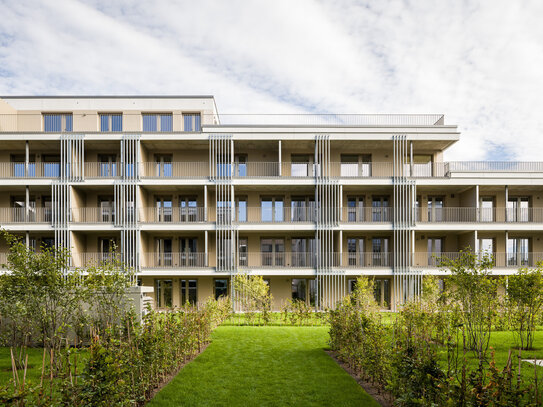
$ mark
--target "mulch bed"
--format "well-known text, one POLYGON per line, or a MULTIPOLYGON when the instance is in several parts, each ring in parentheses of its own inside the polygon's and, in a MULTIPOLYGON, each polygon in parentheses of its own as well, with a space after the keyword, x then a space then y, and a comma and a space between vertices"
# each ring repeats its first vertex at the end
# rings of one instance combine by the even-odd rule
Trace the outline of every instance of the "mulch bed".
POLYGON ((360 386, 373 398, 383 407, 393 407, 392 399, 389 394, 382 391, 376 386, 372 383, 363 379, 363 378, 356 374, 356 372, 340 359, 338 357, 337 352, 329 350, 324 351, 340 366, 352 377, 353 377, 360 386))

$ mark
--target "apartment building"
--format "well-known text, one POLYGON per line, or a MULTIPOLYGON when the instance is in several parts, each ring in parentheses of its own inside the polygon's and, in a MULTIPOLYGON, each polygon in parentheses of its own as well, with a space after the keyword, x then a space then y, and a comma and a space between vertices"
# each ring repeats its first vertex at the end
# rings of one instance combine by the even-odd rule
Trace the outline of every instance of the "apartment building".
MULTIPOLYGON (((437 259, 444 256, 454 258, 462 248, 495 255, 495 273, 507 275, 543 259, 543 163, 511 162, 444 162, 442 153, 460 138, 456 125, 447 125, 443 115, 219 115, 213 96, 170 96, 74 97, 0 97, 0 226, 20 236, 34 249, 55 245, 71 249, 73 267, 84 267, 116 255, 136 271, 139 285, 154 287, 155 304, 158 308, 203 301, 209 296, 234 295, 230 280, 236 272, 263 275, 273 295, 276 310, 289 298, 299 298, 320 309, 329 307, 351 290, 357 275, 375 276, 375 296, 383 308, 392 308, 420 291, 422 275, 442 274, 437 259)), ((7 249, 5 242, 0 245, 0 263, 5 261, 7 249)))

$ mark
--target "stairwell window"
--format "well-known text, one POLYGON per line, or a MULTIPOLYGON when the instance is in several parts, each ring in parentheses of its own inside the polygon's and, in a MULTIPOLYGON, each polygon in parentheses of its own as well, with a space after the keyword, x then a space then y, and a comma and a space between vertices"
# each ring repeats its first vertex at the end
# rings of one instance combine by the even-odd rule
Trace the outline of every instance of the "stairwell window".
POLYGON ((122 114, 117 113, 115 114, 108 113, 106 114, 100 114, 100 132, 122 132, 122 114))
POLYGON ((186 114, 183 114, 184 130, 186 132, 197 132, 201 131, 201 117, 200 113, 190 113, 186 114))
POLYGON ((171 113, 161 113, 159 114, 142 114, 143 124, 143 132, 173 132, 173 121, 171 113))
POLYGON ((44 130, 46 132, 72 132, 73 126, 73 119, 71 113, 59 113, 51 114, 43 114, 44 130))

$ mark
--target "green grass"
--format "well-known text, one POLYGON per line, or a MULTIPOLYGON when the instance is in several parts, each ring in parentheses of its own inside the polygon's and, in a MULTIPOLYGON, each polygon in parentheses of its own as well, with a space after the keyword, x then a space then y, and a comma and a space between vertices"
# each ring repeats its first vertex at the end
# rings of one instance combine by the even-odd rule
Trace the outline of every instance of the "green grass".
POLYGON ((212 342, 204 352, 182 370, 147 406, 333 406, 374 406, 378 405, 365 391, 322 350, 327 347, 328 327, 279 327, 221 326, 213 333, 212 342))

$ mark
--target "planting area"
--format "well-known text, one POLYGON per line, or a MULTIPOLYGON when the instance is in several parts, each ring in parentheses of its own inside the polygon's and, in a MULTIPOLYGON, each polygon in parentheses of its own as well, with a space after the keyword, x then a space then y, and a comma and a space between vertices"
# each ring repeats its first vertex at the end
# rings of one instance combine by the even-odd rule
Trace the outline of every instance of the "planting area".
POLYGON ((308 406, 377 406, 376 402, 340 367, 323 351, 328 345, 328 327, 287 327, 269 326, 261 327, 239 326, 221 326, 214 331, 211 343, 205 351, 183 369, 148 405, 153 406, 191 406, 214 405, 234 406, 263 405, 308 406))

